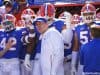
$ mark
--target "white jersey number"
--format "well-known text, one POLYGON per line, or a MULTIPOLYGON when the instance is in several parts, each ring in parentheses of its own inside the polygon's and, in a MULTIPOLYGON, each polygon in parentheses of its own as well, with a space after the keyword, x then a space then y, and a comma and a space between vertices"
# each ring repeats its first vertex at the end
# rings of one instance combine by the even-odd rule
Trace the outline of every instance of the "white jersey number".
POLYGON ((70 44, 64 45, 64 49, 70 49, 72 47, 72 43, 68 43, 70 44))
POLYGON ((88 31, 83 31, 81 32, 80 33, 80 40, 81 44, 85 44, 88 43, 88 36, 87 38, 88 31))
MULTIPOLYGON (((0 43, 0 47, 3 48, 5 48, 6 43, 7 39, 8 38, 3 38, 0 43)), ((7 40, 10 40, 12 41, 12 44, 13 46, 16 45, 17 41, 16 38, 12 37, 7 40)), ((8 50, 12 51, 15 51, 16 49, 17 48, 13 47, 8 50)))

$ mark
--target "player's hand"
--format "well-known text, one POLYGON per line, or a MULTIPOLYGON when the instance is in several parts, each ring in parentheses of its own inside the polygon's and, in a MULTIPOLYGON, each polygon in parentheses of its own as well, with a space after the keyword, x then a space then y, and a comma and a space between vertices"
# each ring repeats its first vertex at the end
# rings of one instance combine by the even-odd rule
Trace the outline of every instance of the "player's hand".
POLYGON ((13 41, 9 40, 6 44, 5 46, 5 50, 9 50, 13 45, 13 41))
POLYGON ((76 75, 77 72, 75 67, 72 67, 71 71, 71 75, 76 75))
POLYGON ((67 62, 67 57, 65 57, 64 60, 64 64, 68 63, 67 62))
POLYGON ((71 75, 76 75, 77 71, 77 64, 76 66, 77 62, 78 52, 74 51, 72 51, 72 55, 71 68, 71 75))
POLYGON ((25 67, 28 71, 32 70, 30 60, 30 55, 28 54, 26 54, 24 64, 25 67))

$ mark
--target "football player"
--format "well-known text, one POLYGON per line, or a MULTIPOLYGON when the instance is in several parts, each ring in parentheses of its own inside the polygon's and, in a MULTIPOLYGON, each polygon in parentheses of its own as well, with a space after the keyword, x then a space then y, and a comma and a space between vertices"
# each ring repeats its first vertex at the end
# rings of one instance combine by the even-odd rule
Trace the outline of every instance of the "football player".
MULTIPOLYGON (((5 14, 3 19, 2 23, 4 30, 0 32, 0 35, 3 35, 1 36, 0 37, 0 50, 1 54, 0 57, 1 55, 0 62, 0 67, 1 65, 0 70, 0 75, 9 75, 7 74, 12 75, 20 75, 19 58, 18 60, 19 54, 19 53, 24 42, 25 43, 29 44, 32 45, 30 44, 34 45, 30 42, 32 41, 31 39, 35 37, 33 37, 29 36, 33 34, 29 32, 28 34, 24 36, 22 30, 20 30, 16 28, 15 29, 15 24, 16 18, 11 14, 5 14)), ((30 55, 30 51, 31 53, 29 46, 27 50, 27 55, 30 55)), ((26 31, 25 31, 23 32, 28 32, 26 31)))
MULTIPOLYGON (((21 63, 21 74, 24 75, 32 75, 33 70, 32 72, 34 65, 33 67, 34 62, 33 64, 33 58, 32 57, 34 56, 32 51, 31 56, 29 54, 27 58, 25 55, 26 53, 26 49, 27 49, 25 45, 24 44, 22 48, 24 50, 22 51, 21 52, 21 57, 20 55, 21 63), (31 69, 30 70, 29 66, 26 66, 26 68, 25 68, 25 64, 27 65, 29 61, 30 61, 31 65, 30 64, 31 69), (24 64, 23 62, 25 58, 25 62, 24 64), (31 62, 30 60, 31 59, 31 62)), ((35 32, 34 29, 34 28, 33 24, 32 24, 34 20, 36 17, 35 13, 32 9, 28 8, 24 10, 23 11, 21 15, 21 20, 24 21, 24 25, 25 24, 23 28, 21 29, 25 30, 30 29, 27 31, 35 32)), ((35 36, 35 34, 30 36, 33 36, 31 37, 35 36)), ((32 50, 35 48, 31 48, 32 50)), ((35 40, 37 39, 33 39, 35 40)), ((35 42, 36 41, 34 41, 34 42, 35 42)))
MULTIPOLYGON (((89 3, 86 4, 82 7, 81 12, 82 19, 84 23, 82 25, 78 25, 75 29, 74 40, 74 45, 72 53, 72 70, 71 71, 72 75, 75 75, 77 70, 76 65, 77 67, 78 62, 77 64, 77 60, 78 56, 77 58, 80 46, 87 43, 91 41, 90 31, 89 27, 94 23, 96 15, 96 11, 95 7, 91 4, 87 4, 89 3)), ((82 74, 79 74, 79 73, 83 73, 81 72, 79 72, 77 73, 80 75, 82 74)), ((81 68, 80 65, 79 67, 81 68)))
POLYGON ((83 45, 80 49, 80 64, 83 65, 83 74, 86 75, 99 75, 100 73, 100 66, 98 65, 100 62, 100 60, 98 60, 99 58, 100 53, 99 55, 100 50, 99 52, 100 48, 100 25, 99 25, 94 24, 90 26, 90 30, 92 38, 92 40, 86 44, 83 45))
POLYGON ((61 13, 59 17, 60 20, 64 21, 64 24, 58 23, 58 26, 56 23, 56 28, 59 30, 60 29, 61 34, 63 35, 64 41, 64 75, 71 75, 71 57, 72 49, 73 35, 73 31, 71 27, 71 20, 72 16, 71 13, 70 13, 66 11, 65 11, 61 13), (61 27, 59 28, 57 27, 61 27))
POLYGON ((76 27, 80 22, 81 19, 79 15, 78 14, 74 14, 71 19, 71 24, 72 28, 76 27))

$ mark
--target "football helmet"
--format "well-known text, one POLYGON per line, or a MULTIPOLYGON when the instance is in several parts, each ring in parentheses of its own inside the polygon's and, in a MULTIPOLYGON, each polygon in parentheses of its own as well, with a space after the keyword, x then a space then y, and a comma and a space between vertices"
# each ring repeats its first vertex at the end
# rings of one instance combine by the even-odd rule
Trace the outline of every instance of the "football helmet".
POLYGON ((16 17, 14 15, 10 14, 5 14, 3 18, 2 24, 5 31, 8 32, 14 30, 15 28, 16 17))
POLYGON ((72 17, 71 13, 70 13, 66 11, 62 12, 59 16, 59 19, 63 20, 66 25, 66 26, 70 26, 71 22, 71 17, 72 17))
POLYGON ((33 24, 33 22, 36 17, 35 13, 32 9, 28 8, 29 9, 26 9, 22 12, 21 19, 25 21, 26 22, 32 22, 33 24))
POLYGON ((96 8, 91 4, 88 3, 84 5, 81 10, 81 14, 82 18, 85 23, 90 23, 94 21, 96 16, 96 8))
POLYGON ((42 5, 39 10, 39 16, 44 17, 48 19, 56 17, 55 16, 55 8, 53 4, 49 3, 46 3, 42 5))

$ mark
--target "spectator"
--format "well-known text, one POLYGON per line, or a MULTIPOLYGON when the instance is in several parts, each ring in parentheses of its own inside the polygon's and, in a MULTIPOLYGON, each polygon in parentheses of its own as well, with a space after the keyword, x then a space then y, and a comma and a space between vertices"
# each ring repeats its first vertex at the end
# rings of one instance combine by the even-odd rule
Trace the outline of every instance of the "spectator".
POLYGON ((11 13, 12 8, 13 6, 11 2, 12 1, 4 1, 4 6, 3 4, 0 8, 0 24, 2 20, 2 18, 4 15, 5 14, 11 13))
POLYGON ((20 9, 18 0, 14 0, 13 5, 12 12, 15 16, 16 13, 17 15, 20 9))
POLYGON ((3 4, 3 0, 0 0, 0 6, 4 5, 3 4))

